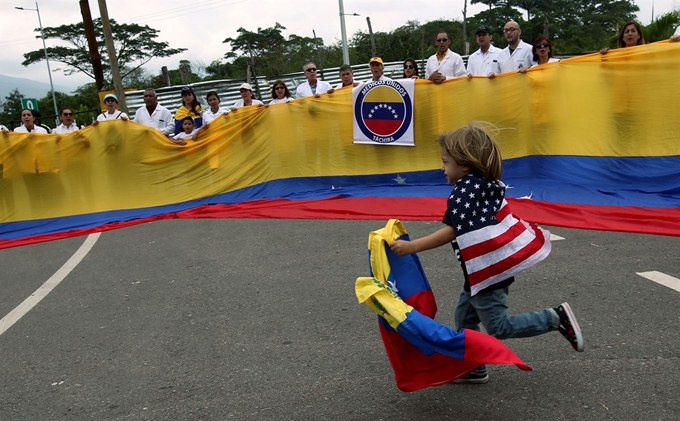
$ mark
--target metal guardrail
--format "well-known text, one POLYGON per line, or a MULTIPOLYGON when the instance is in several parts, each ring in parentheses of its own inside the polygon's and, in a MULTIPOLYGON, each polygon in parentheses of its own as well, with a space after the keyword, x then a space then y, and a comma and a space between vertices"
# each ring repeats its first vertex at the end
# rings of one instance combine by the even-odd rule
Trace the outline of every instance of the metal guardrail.
MULTIPOLYGON (((240 99, 239 86, 247 80, 244 79, 232 79, 200 82, 187 85, 192 87, 199 102, 206 108, 207 106, 206 96, 208 92, 215 91, 220 96, 221 106, 227 108, 240 99)), ((267 104, 271 101, 271 89, 274 82, 280 79, 285 82, 294 97, 297 86, 305 82, 304 72, 297 72, 284 75, 259 77, 249 82, 256 94, 258 86, 261 96, 260 100, 267 104)), ((155 89, 159 103, 169 109, 173 114, 181 105, 181 88, 186 85, 174 86, 155 89)), ((143 98, 144 90, 126 91, 126 100, 131 118, 133 117, 136 110, 144 105, 143 98)), ((339 67, 322 69, 319 73, 319 78, 335 86, 341 82, 339 75, 339 67)), ((371 73, 368 64, 352 65, 355 80, 364 82, 371 78, 371 73)), ((384 74, 391 78, 400 78, 403 72, 402 61, 384 64, 384 74)), ((425 61, 419 61, 420 68, 424 71, 425 61)))

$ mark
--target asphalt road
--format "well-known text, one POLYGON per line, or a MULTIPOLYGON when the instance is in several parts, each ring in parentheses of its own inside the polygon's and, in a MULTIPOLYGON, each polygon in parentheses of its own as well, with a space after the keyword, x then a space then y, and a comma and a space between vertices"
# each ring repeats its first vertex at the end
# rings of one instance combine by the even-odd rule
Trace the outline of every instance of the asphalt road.
MULTIPOLYGON (((555 241, 550 258, 521 275, 511 289, 510 310, 515 314, 569 301, 585 334, 585 353, 576 353, 559 333, 505 341, 535 371, 526 373, 513 366, 490 366, 491 381, 484 385, 448 385, 405 394, 397 389, 380 339, 374 314, 354 298, 354 280, 367 274, 366 244, 369 231, 383 227, 385 221, 239 220, 202 219, 160 221, 102 233, 92 250, 56 288, 0 337, 0 420, 623 420, 680 420, 678 389, 680 382, 680 293, 635 274, 655 270, 680 279, 680 238, 547 227, 565 240, 555 241)), ((0 251, 0 319, 32 294, 70 258, 86 238, 81 237, 0 251)), ((439 304, 438 320, 451 326, 462 275, 449 246, 419 254, 439 304)), ((425 235, 440 227, 436 222, 405 222, 412 237, 425 235)))

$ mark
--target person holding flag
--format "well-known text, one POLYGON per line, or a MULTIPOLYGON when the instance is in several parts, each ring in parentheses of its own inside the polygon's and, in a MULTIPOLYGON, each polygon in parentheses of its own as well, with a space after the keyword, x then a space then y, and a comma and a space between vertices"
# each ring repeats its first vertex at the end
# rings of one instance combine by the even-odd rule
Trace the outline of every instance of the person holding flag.
MULTIPOLYGON (((463 270, 464 283, 455 312, 456 329, 478 329, 481 322, 488 334, 499 339, 530 337, 557 330, 569 341, 574 350, 582 352, 584 348, 583 336, 570 305, 565 302, 555 307, 511 316, 507 315, 509 287, 514 281, 514 276, 544 259, 551 252, 550 233, 537 226, 518 219, 513 216, 505 199, 506 186, 501 182, 502 158, 498 147, 480 122, 472 124, 438 137, 443 165, 442 169, 449 184, 455 185, 447 201, 447 210, 443 219, 444 227, 428 236, 409 241, 403 240, 392 241, 389 246, 396 254, 401 256, 435 248, 451 242, 463 270)), ((486 366, 482 366, 455 383, 486 383, 489 379, 486 366)))

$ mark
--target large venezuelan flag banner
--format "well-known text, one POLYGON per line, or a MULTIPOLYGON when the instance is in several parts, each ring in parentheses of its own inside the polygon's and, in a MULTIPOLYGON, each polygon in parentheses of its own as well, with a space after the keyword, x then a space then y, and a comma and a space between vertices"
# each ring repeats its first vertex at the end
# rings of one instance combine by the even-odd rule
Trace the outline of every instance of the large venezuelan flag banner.
POLYGON ((312 97, 266 107, 245 107, 215 121, 199 140, 184 147, 173 144, 154 131, 132 122, 105 122, 68 135, 0 133, 0 248, 108 229, 160 218, 195 217, 241 217, 383 219, 387 218, 440 220, 450 188, 441 173, 436 135, 476 120, 490 121, 500 129, 496 136, 505 160, 503 178, 514 213, 526 220, 548 225, 680 235, 680 123, 677 100, 680 89, 680 43, 661 42, 578 57, 530 69, 526 74, 508 73, 489 79, 482 77, 454 79, 438 85, 419 79, 415 85, 414 126, 415 148, 353 143, 352 90, 341 89, 317 99, 312 97))
POLYGON ((370 233, 368 241, 370 277, 358 277, 355 286, 356 295, 360 303, 364 303, 379 315, 379 328, 388 358, 394 371, 397 388, 406 392, 449 383, 464 376, 482 364, 514 364, 525 372, 532 369, 500 341, 492 336, 468 329, 457 331, 434 320, 437 308, 435 299, 417 255, 398 256, 389 249, 389 242, 399 239, 409 240, 406 230, 398 220, 393 219, 388 221, 384 228, 370 233))

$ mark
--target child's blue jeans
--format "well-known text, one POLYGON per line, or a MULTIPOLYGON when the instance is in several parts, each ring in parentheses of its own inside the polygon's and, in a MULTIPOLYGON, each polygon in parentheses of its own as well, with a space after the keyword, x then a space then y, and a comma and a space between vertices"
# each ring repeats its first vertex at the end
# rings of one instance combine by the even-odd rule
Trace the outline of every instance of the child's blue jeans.
POLYGON ((473 296, 463 289, 460 295, 455 312, 456 330, 464 328, 480 331, 479 324, 484 326, 488 334, 499 339, 529 337, 543 334, 557 329, 559 325, 559 317, 553 309, 547 309, 510 316, 507 315, 508 305, 508 287, 499 289, 482 291, 473 296))

